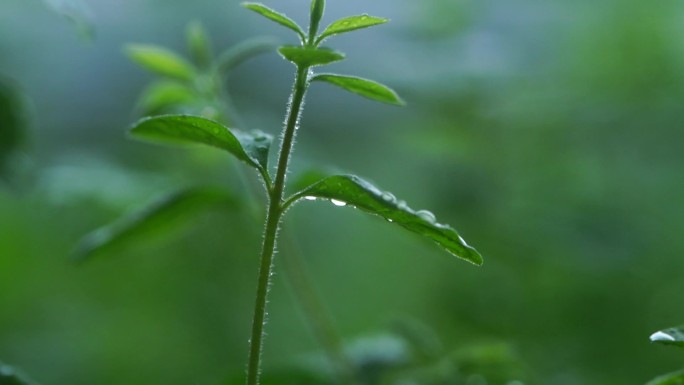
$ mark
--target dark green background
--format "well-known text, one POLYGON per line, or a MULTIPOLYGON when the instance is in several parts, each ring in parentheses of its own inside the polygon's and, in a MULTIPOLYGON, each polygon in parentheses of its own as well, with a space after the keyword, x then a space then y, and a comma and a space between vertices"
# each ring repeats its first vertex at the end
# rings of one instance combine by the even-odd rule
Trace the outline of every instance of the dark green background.
MULTIPOLYGON (((317 83, 309 93, 294 160, 295 171, 317 164, 363 175, 415 207, 434 210, 439 220, 454 225, 486 258, 480 269, 449 256, 430 243, 381 220, 321 202, 295 207, 285 223, 299 241, 312 276, 346 340, 381 334, 397 319, 415 319, 432 328, 448 348, 501 340, 511 345, 533 374, 530 382, 548 385, 599 384, 641 384, 661 373, 681 368, 682 353, 647 343, 650 332, 684 322, 684 239, 680 231, 684 217, 682 165, 684 161, 684 3, 679 1, 597 0, 589 1, 461 0, 396 1, 329 0, 325 24, 340 17, 363 12, 394 19, 389 25, 331 39, 328 43, 347 53, 348 60, 329 69, 371 78, 393 86, 409 104, 405 109, 380 105, 317 83)), ((0 358, 25 370, 43 384, 210 384, 244 370, 261 232, 245 209, 200 216, 187 231, 78 267, 69 262, 69 253, 83 234, 173 189, 210 182, 240 192, 235 160, 212 150, 181 150, 155 147, 127 140, 123 130, 135 120, 136 96, 152 78, 121 54, 125 42, 155 43, 182 50, 186 22, 202 19, 220 50, 251 36, 269 35, 294 44, 290 32, 240 8, 237 1, 91 1, 96 36, 89 41, 38 0, 3 0, 0 6, 0 73, 13 81, 32 102, 24 105, 31 117, 29 140, 11 180, 0 187, 0 358)), ((233 72, 229 89, 250 127, 278 134, 294 68, 274 53, 259 57, 233 72)), ((266 371, 308 359, 319 350, 276 266, 264 360, 266 371)), ((295 0, 268 3, 304 23, 309 2, 295 0)))

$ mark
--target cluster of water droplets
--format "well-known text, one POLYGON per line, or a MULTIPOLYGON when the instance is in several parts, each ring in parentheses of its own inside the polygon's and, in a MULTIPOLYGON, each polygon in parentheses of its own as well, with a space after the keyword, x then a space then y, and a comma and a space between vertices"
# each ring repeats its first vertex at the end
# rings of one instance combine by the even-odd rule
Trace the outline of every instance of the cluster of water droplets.
MULTIPOLYGON (((433 225, 438 225, 436 221, 435 215, 431 212, 427 210, 421 210, 415 211, 410 208, 404 200, 398 200, 392 193, 385 191, 380 194, 380 197, 386 202, 390 204, 394 205, 400 210, 410 213, 414 214, 423 220, 433 225)), ((387 219, 391 222, 393 220, 387 219)))

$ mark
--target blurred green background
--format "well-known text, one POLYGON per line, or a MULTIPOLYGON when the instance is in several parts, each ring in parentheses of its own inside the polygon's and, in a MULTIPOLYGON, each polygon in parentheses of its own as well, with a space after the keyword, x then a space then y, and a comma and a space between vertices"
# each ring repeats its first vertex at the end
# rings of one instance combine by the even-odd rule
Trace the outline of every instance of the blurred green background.
MULTIPOLYGON (((641 384, 658 374, 681 368, 681 353, 647 343, 650 332, 684 322, 684 240, 679 230, 684 219, 684 150, 684 5, 681 1, 583 0, 544 2, 520 0, 435 0, 420 2, 329 0, 325 22, 364 12, 393 19, 388 25, 335 38, 329 42, 349 56, 330 70, 377 79, 396 88, 409 105, 402 109, 373 103, 321 84, 309 92, 293 166, 296 172, 319 164, 362 175, 416 207, 433 210, 441 221, 451 224, 486 257, 482 269, 460 262, 426 241, 376 218, 321 202, 297 206, 286 220, 287 232, 296 239, 313 279, 343 338, 353 346, 360 338, 390 356, 396 322, 419 323, 432 330, 445 351, 481 346, 504 346, 516 358, 525 384, 641 384)), ((0 4, 0 73, 5 84, 24 95, 10 104, 23 115, 4 119, 25 119, 29 130, 23 135, 2 136, 0 163, 4 172, 0 188, 0 359, 19 367, 43 384, 213 384, 244 373, 261 231, 246 209, 235 208, 196 217, 187 229, 79 266, 70 263, 70 253, 84 234, 173 190, 208 183, 242 194, 237 162, 217 151, 164 148, 127 140, 124 129, 136 120, 136 97, 154 77, 130 62, 121 51, 126 42, 155 43, 183 51, 185 25, 192 19, 202 20, 220 51, 252 36, 275 36, 282 42, 295 43, 289 32, 239 7, 238 1, 88 1, 94 32, 90 39, 39 0, 3 0, 0 4)), ((292 66, 271 52, 251 60, 231 74, 229 91, 248 126, 278 135, 293 76, 292 66)), ((287 258, 285 250, 277 257, 264 359, 266 374, 317 361, 322 351, 284 278, 281 258, 287 258)), ((305 24, 309 2, 291 0, 269 3, 305 24)), ((499 384, 485 375, 468 377, 468 385, 499 384)))

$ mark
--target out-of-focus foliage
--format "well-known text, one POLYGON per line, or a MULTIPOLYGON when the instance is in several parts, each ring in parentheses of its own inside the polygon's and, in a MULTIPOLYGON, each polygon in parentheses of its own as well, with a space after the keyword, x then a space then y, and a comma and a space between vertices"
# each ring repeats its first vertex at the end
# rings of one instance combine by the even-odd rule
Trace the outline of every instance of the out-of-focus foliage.
MULTIPOLYGON (((311 88, 296 150, 307 159, 294 165, 307 170, 310 162, 339 165, 343 171, 367 170, 363 174, 417 205, 440 213, 440 219, 452 224, 488 258, 482 269, 469 269, 377 219, 317 202, 292 208, 290 221, 325 301, 347 342, 374 333, 396 337, 385 325, 397 316, 415 317, 433 328, 445 353, 500 340, 525 362, 525 384, 564 385, 641 383, 682 366, 679 351, 648 343, 649 332, 682 322, 684 239, 679 235, 684 215, 682 166, 684 75, 683 4, 675 1, 600 0, 547 2, 442 0, 414 2, 329 0, 326 23, 351 13, 385 14, 394 21, 362 39, 340 34, 336 39, 351 60, 333 65, 342 73, 357 73, 396 86, 408 103, 404 110, 365 101, 324 86, 311 88)), ((35 104, 34 187, 20 195, 0 188, 0 356, 44 384, 213 383, 243 375, 260 231, 247 225, 244 212, 200 214, 185 233, 149 247, 136 247, 78 268, 67 257, 81 235, 178 186, 215 182, 232 191, 240 185, 227 158, 216 152, 156 148, 125 140, 137 96, 152 79, 122 56, 120 47, 135 41, 180 49, 188 20, 203 19, 215 47, 228 47, 257 34, 271 34, 291 45, 297 40, 276 24, 270 29, 233 3, 161 1, 91 2, 99 37, 86 46, 40 3, 6 0, 0 3, 0 71, 17 82, 35 104)), ((228 82, 236 105, 246 113, 241 129, 259 129, 276 136, 280 129, 292 68, 274 53, 235 69, 228 82)), ((289 293, 276 273, 271 306, 264 374, 273 381, 283 372, 307 378, 325 363, 289 293)), ((303 26, 308 10, 298 2, 286 3, 281 10, 303 26)), ((505 383, 485 372, 487 384, 505 383)), ((285 250, 275 258, 277 273, 285 256, 285 250)))
POLYGON ((23 97, 12 83, 0 77, 0 178, 5 177, 11 173, 12 164, 16 162, 16 157, 25 145, 27 124, 26 111, 25 103, 23 97))

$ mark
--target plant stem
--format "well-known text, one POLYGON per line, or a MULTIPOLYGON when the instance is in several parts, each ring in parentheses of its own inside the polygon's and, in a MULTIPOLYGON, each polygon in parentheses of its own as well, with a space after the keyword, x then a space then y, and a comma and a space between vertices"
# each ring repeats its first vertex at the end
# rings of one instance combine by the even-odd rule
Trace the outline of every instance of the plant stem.
POLYGON ((269 201, 262 248, 257 290, 250 345, 247 374, 247 385, 258 385, 264 328, 266 317, 267 298, 272 268, 273 257, 275 250, 277 234, 283 212, 283 195, 290 156, 293 146, 304 97, 308 86, 308 67, 298 67, 288 110, 286 124, 282 138, 275 181, 269 193, 269 201))

